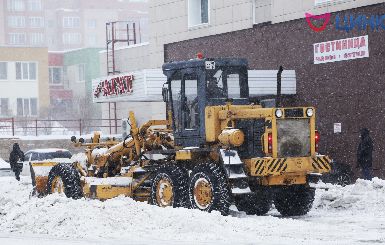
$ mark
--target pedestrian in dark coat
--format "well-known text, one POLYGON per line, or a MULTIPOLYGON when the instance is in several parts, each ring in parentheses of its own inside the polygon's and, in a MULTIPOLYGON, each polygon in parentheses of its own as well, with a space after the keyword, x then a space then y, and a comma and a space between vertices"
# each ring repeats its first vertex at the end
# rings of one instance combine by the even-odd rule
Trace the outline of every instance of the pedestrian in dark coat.
POLYGON ((15 173, 15 176, 18 181, 20 180, 20 174, 22 170, 23 166, 22 161, 24 161, 24 154, 21 150, 17 142, 13 144, 13 149, 10 155, 9 161, 11 166, 12 171, 15 173))
POLYGON ((373 146, 373 142, 369 134, 369 130, 366 128, 364 128, 360 130, 360 141, 357 152, 357 167, 361 167, 363 175, 365 180, 372 180, 372 158, 373 146))

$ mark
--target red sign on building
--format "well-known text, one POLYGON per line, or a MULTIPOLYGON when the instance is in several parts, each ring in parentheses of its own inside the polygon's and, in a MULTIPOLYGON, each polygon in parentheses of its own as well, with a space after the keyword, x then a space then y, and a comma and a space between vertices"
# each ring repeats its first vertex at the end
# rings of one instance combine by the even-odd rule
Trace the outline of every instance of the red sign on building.
POLYGON ((101 102, 119 97, 120 95, 124 95, 131 94, 133 91, 132 84, 135 77, 131 74, 120 74, 115 76, 111 76, 101 80, 93 80, 93 96, 94 102, 101 102))

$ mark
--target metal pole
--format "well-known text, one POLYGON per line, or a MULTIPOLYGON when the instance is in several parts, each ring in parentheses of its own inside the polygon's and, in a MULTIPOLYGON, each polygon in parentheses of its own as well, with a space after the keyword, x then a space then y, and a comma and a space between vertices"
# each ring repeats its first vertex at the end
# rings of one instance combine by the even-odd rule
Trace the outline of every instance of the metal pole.
POLYGON ((115 134, 117 134, 117 109, 116 106, 117 108, 117 104, 115 101, 114 103, 114 110, 115 124, 115 134))
POLYGON ((35 123, 35 135, 38 136, 38 121, 36 118, 35 123))
POLYGON ((139 43, 142 43, 141 28, 141 23, 139 18, 138 27, 138 31, 139 39, 139 43))
POLYGON ((82 133, 82 119, 79 119, 79 134, 81 137, 82 133))
POLYGON ((136 44, 136 26, 134 21, 133 26, 133 32, 134 40, 134 44, 136 44))
POLYGON ((12 120, 12 136, 15 136, 15 121, 13 117, 12 120))
POLYGON ((112 130, 111 119, 111 102, 108 102, 109 110, 109 124, 110 134, 112 134, 112 130))
POLYGON ((112 25, 112 67, 113 71, 112 69, 112 74, 115 74, 115 69, 116 71, 115 64, 115 36, 116 38, 115 31, 115 26, 116 22, 113 22, 112 25))
POLYGON ((129 22, 126 26, 127 30, 127 43, 128 47, 130 44, 130 36, 129 31, 130 27, 129 29, 129 22))

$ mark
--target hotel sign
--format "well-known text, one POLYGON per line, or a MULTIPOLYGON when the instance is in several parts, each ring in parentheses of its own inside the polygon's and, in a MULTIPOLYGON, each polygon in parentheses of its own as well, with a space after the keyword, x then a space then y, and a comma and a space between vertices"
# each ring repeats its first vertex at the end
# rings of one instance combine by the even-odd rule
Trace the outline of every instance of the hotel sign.
POLYGON ((330 41, 319 43, 314 44, 314 64, 320 64, 332 62, 342 61, 362 58, 369 57, 369 49, 368 36, 363 36, 350 38, 338 40, 330 41))
POLYGON ((92 80, 92 84, 93 98, 93 102, 106 102, 115 100, 121 97, 124 97, 128 95, 132 94, 133 90, 132 85, 134 78, 133 74, 118 74, 120 75, 111 76, 104 78, 92 80))

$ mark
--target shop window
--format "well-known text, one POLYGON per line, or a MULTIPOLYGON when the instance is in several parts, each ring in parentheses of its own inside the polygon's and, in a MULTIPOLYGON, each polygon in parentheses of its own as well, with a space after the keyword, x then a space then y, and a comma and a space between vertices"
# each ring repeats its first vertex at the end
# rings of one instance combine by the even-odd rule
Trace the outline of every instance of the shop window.
POLYGON ((0 80, 7 80, 8 78, 8 63, 6 62, 0 62, 0 80))
POLYGON ((34 62, 16 62, 16 80, 36 80, 37 76, 37 64, 34 62))
POLYGON ((37 116, 38 110, 37 105, 38 103, 37 98, 17 98, 17 116, 37 116))
POLYGON ((209 22, 209 0, 189 0, 188 5, 188 16, 189 26, 192 27, 198 25, 204 24, 208 24, 209 22))
POLYGON ((60 67, 50 67, 49 70, 49 81, 50 85, 62 85, 63 83, 63 69, 60 67))
POLYGON ((1 116, 8 116, 9 114, 9 99, 7 98, 1 98, 0 101, 0 110, 1 116))

